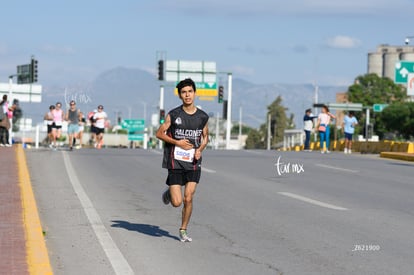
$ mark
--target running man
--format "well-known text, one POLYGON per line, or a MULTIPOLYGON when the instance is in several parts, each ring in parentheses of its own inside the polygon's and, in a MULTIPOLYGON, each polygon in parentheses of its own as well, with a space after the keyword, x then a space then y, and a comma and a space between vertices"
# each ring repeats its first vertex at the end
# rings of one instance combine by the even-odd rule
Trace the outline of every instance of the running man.
POLYGON ((191 242, 192 240, 187 234, 187 227, 189 223, 192 212, 194 194, 201 175, 202 152, 208 144, 208 115, 203 111, 197 108, 194 104, 196 93, 195 83, 190 79, 186 79, 178 83, 177 87, 179 97, 182 101, 182 105, 170 111, 166 117, 164 124, 161 125, 156 134, 157 138, 165 142, 164 154, 162 167, 168 169, 168 175, 166 183, 169 187, 162 195, 163 202, 166 204, 170 203, 175 207, 180 207, 183 202, 182 217, 182 222, 179 230, 180 240, 183 242, 191 242), (184 191, 184 199, 182 193, 182 186, 185 186, 184 191))
POLYGON ((78 136, 79 142, 79 146, 76 148, 82 148, 83 139, 83 135, 86 122, 86 120, 83 113, 81 112, 80 112, 79 129, 78 136))
POLYGON ((54 104, 49 106, 49 110, 44 116, 44 120, 46 121, 47 125, 47 141, 51 146, 53 138, 52 132, 53 118, 53 117, 52 113, 55 108, 54 104))
POLYGON ((95 122, 95 127, 96 141, 96 146, 94 146, 98 149, 101 149, 103 144, 103 135, 105 128, 105 123, 107 118, 107 114, 103 111, 103 106, 99 104, 97 112, 94 114, 93 118, 95 122))
POLYGON ((73 100, 71 101, 70 102, 70 107, 66 113, 66 119, 68 122, 68 127, 67 132, 68 130, 68 135, 69 141, 68 139, 69 146, 69 150, 72 151, 74 146, 76 142, 76 135, 77 135, 79 131, 80 115, 80 110, 76 108, 76 104, 74 100, 73 100))

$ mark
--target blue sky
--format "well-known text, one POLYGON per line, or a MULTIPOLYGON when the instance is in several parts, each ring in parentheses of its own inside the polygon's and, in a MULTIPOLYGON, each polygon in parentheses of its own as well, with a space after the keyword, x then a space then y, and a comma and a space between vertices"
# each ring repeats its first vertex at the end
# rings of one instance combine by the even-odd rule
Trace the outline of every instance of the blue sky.
POLYGON ((168 59, 216 61, 218 70, 232 72, 234 76, 259 84, 276 83, 317 83, 321 85, 349 85, 356 76, 366 72, 368 51, 374 51, 379 44, 401 45, 407 35, 414 35, 412 20, 413 0, 349 0, 345 1, 329 0, 257 0, 253 1, 217 0, 202 1, 188 0, 162 0, 134 1, 130 0, 108 1, 103 0, 39 1, 20 0, 2 2, 0 21, 1 30, 0 49, 0 82, 7 82, 8 76, 16 72, 16 66, 28 63, 32 54, 39 60, 39 82, 67 84, 73 81, 91 80, 101 72, 119 66, 144 69, 156 74, 156 52, 160 50, 166 51, 168 59))

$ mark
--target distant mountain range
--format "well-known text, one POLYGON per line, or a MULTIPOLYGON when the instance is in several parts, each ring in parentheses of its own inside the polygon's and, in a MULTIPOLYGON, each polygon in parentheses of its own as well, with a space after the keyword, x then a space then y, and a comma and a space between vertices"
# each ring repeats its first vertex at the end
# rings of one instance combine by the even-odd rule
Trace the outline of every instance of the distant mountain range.
MULTIPOLYGON (((42 83, 43 87, 42 103, 21 103, 25 117, 31 117, 35 123, 41 123, 44 113, 48 110, 48 106, 57 102, 68 103, 72 98, 76 101, 79 108, 85 113, 94 110, 100 104, 104 105, 106 111, 111 120, 115 119, 118 114, 123 118, 144 119, 150 120, 152 114, 158 113, 161 82, 157 80, 155 76, 144 70, 118 67, 102 73, 89 83, 75 83, 65 86, 42 83)), ((233 78, 233 111, 232 120, 237 123, 239 119, 240 107, 242 111, 242 120, 243 124, 256 128, 265 122, 267 107, 280 95, 283 99, 282 103, 288 110, 286 115, 294 114, 296 127, 301 129, 304 110, 311 107, 314 101, 314 86, 309 84, 254 84, 238 78, 233 78)), ((335 93, 347 91, 347 87, 331 86, 320 86, 319 91, 319 102, 335 102, 335 93)), ((180 100, 174 94, 174 83, 163 83, 165 87, 165 99, 164 106, 167 111, 180 104, 180 100)), ((195 103, 211 115, 222 114, 222 104, 217 103, 217 98, 213 101, 205 101, 199 100, 195 103)), ((225 88, 225 99, 227 96, 227 78, 220 78, 221 83, 225 88)))

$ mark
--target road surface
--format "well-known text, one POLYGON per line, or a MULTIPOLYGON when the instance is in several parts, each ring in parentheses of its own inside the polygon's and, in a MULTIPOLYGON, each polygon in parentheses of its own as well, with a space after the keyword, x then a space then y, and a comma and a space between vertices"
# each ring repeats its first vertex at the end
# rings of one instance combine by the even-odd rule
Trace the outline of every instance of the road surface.
POLYGON ((233 151, 205 151, 201 181, 197 189, 193 214, 188 230, 192 243, 178 242, 178 229, 180 225, 180 209, 164 205, 160 199, 165 186, 166 170, 161 169, 161 150, 106 149, 102 150, 83 149, 72 151, 26 150, 32 182, 40 213, 54 274, 412 274, 414 214, 414 164, 380 158, 370 155, 333 153, 325 155, 315 152, 233 151))

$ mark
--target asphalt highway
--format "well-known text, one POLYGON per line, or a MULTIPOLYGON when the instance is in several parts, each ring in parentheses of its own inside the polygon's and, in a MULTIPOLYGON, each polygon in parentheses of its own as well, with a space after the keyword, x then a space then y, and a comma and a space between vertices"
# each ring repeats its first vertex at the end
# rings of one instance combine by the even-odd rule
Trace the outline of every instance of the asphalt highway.
POLYGON ((54 274, 275 274, 412 274, 414 214, 414 164, 380 158, 376 155, 345 155, 341 153, 322 154, 315 152, 241 151, 204 151, 203 170, 194 201, 194 209, 188 232, 193 239, 192 243, 182 243, 177 239, 182 210, 162 204, 161 195, 165 188, 166 170, 161 168, 162 152, 157 150, 107 149, 100 150, 85 149, 70 151, 26 150, 28 165, 54 274))

